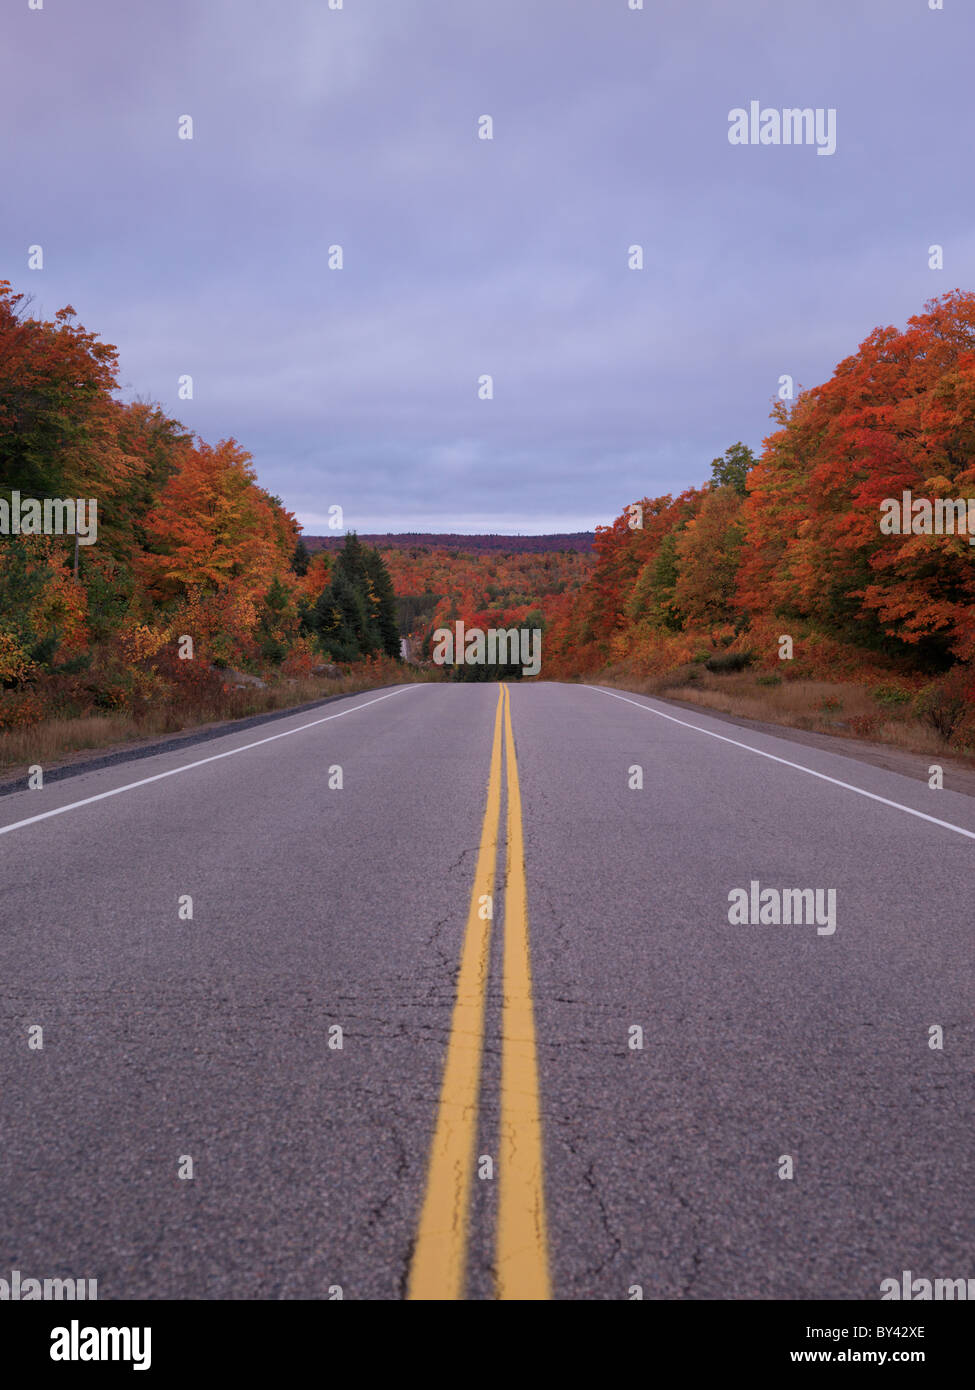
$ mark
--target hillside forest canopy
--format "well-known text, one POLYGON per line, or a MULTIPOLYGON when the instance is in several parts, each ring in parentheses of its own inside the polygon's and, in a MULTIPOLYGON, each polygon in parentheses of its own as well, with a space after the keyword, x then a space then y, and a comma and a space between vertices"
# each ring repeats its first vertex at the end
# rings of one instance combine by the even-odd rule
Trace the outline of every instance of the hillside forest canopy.
POLYGON ((428 661, 433 631, 461 619, 469 627, 538 627, 544 635, 542 678, 575 679, 653 673, 705 661, 709 670, 763 668, 789 678, 818 673, 887 685, 960 711, 951 728, 970 729, 975 693, 975 552, 966 534, 884 533, 878 523, 886 498, 975 499, 975 295, 957 289, 931 301, 902 328, 875 328, 825 383, 773 404, 771 429, 758 454, 740 440, 711 462, 709 478, 677 495, 645 496, 625 505, 612 525, 565 537, 306 537, 282 500, 260 485, 252 457, 233 437, 209 445, 153 402, 119 400, 117 351, 79 324, 70 305, 47 321, 31 316, 29 302, 0 280, 0 514, 21 498, 97 498, 97 544, 7 526, 0 536, 0 730, 103 711, 139 711, 184 699, 228 670, 293 682, 327 664, 398 663, 402 642, 412 662, 428 661), (789 666, 779 660, 785 635, 795 647, 789 666), (195 660, 179 655, 189 637, 195 660))

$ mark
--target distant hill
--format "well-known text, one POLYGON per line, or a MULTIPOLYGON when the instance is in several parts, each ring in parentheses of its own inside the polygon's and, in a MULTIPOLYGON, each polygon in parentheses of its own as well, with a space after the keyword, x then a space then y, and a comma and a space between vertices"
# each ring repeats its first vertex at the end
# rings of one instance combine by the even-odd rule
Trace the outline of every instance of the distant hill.
MULTIPOLYGON (((594 540, 595 532, 578 532, 521 536, 488 534, 470 535, 441 533, 360 534, 359 540, 382 550, 410 550, 414 549, 451 550, 473 554, 501 553, 510 554, 572 551, 582 553, 590 553, 594 540)), ((323 549, 331 551, 340 549, 344 542, 344 534, 340 536, 303 536, 304 543, 311 553, 323 549)))

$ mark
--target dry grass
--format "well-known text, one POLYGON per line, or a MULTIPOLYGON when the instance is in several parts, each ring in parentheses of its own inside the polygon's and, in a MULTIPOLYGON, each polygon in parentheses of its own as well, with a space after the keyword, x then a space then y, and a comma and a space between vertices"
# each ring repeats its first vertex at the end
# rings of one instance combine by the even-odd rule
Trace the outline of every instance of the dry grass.
MULTIPOLYGON (((245 687, 228 692, 216 719, 198 710, 181 710, 168 707, 152 710, 138 720, 124 713, 46 719, 32 726, 0 731, 0 772, 11 775, 26 774, 31 764, 49 768, 87 750, 110 750, 137 741, 150 740, 183 731, 205 728, 215 722, 220 723, 299 706, 336 695, 351 694, 391 683, 388 671, 372 676, 307 677, 295 680, 282 680, 264 689, 245 687)), ((421 668, 407 667, 398 679, 409 682, 439 679, 439 673, 433 674, 421 668)))
POLYGON ((614 674, 605 684, 715 710, 736 718, 786 726, 841 737, 862 739, 918 754, 965 755, 965 746, 949 744, 928 725, 913 715, 910 704, 890 706, 879 702, 870 687, 847 682, 807 679, 784 681, 779 685, 760 685, 761 673, 750 672, 713 674, 699 666, 641 680, 614 674))

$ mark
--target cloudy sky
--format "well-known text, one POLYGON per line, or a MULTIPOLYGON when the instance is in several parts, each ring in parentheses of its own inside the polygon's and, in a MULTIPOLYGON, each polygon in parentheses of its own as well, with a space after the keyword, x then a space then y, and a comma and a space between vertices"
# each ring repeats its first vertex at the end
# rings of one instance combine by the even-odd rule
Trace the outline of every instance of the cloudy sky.
POLYGON ((150 397, 209 441, 233 435, 253 454, 261 482, 284 499, 311 533, 325 529, 331 504, 360 532, 416 530, 534 532, 587 529, 611 520, 627 502, 703 481, 713 457, 739 438, 759 448, 781 376, 814 386, 878 324, 900 324, 936 293, 975 286, 973 198, 975 5, 961 0, 821 0, 630 0, 342 0, 140 0, 2 0, 0 271, 47 316, 70 301, 84 324, 119 347, 124 398, 150 397), (836 108, 836 147, 729 144, 729 112, 755 101, 763 108, 836 108), (44 269, 28 270, 28 247, 43 246, 44 269), (944 269, 929 269, 930 245, 944 246, 944 269), (628 268, 630 246, 643 246, 644 269, 628 268), (331 245, 342 246, 343 269, 328 269, 331 245), (477 395, 482 375, 493 377, 493 400, 477 395), (477 138, 483 115, 493 119, 493 140, 477 138), (193 400, 178 398, 184 374, 193 376, 193 400), (178 138, 184 115, 193 117, 193 140, 178 138))

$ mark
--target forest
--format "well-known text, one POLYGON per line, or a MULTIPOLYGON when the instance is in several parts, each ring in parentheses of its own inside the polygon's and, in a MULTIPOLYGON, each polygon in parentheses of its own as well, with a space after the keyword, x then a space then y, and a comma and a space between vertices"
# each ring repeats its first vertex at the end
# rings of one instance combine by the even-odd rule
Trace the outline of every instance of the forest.
MULTIPOLYGON (((429 657, 432 632, 462 619, 468 628, 537 627, 545 632, 561 595, 577 593, 592 571, 593 556, 573 550, 484 553, 414 547, 408 550, 381 550, 392 577, 399 604, 403 636, 409 636, 413 653, 418 657, 429 657)), ((517 544, 517 538, 508 538, 511 545, 517 544)))
POLYGON ((102 738, 92 721, 115 715, 119 736, 268 708, 320 694, 321 680, 366 683, 403 679, 399 644, 405 638, 411 677, 443 674, 428 667, 432 632, 461 619, 468 628, 537 627, 543 632, 542 678, 613 681, 719 706, 737 676, 745 713, 783 711, 788 702, 777 687, 809 688, 821 725, 870 736, 908 713, 963 749, 975 739, 975 554, 966 533, 940 534, 913 523, 898 535, 880 525, 891 499, 975 499, 975 295, 957 289, 929 303, 902 328, 876 328, 824 383, 773 405, 771 430, 757 455, 740 440, 711 462, 710 478, 682 492, 627 502, 613 524, 571 536, 303 537, 293 514, 259 483, 252 458, 233 437, 208 445, 150 401, 119 401, 117 350, 78 324, 70 306, 41 322, 7 280, 0 283, 0 737, 60 720, 102 738), (97 541, 41 532, 21 498, 97 501, 97 541), (861 691, 852 702, 836 683, 861 691))
POLYGON ((121 737, 266 709, 322 693, 316 675, 345 689, 388 680, 399 671, 399 640, 391 578, 377 551, 350 535, 337 555, 308 555, 293 514, 258 482, 252 458, 234 438, 208 445, 153 403, 118 401, 117 351, 78 324, 70 305, 48 322, 31 317, 25 297, 0 280, 0 659, 0 737, 47 723, 64 735, 28 745, 40 749, 103 741, 107 730, 121 737), (28 504, 43 499, 90 499, 98 533, 81 542, 69 534, 45 534, 28 504))
POLYGON ((545 675, 649 682, 648 688, 681 689, 682 696, 731 709, 734 704, 714 696, 726 675, 749 672, 744 713, 784 714, 787 701, 774 687, 804 681, 817 695, 821 725, 872 736, 900 716, 914 715, 942 739, 970 748, 975 737, 975 555, 967 534, 936 534, 915 522, 908 534, 892 534, 881 524, 890 499, 975 499, 975 294, 956 290, 930 302, 902 328, 877 327, 825 382, 773 406, 771 430, 758 457, 740 441, 712 462, 710 479, 675 496, 644 497, 626 506, 611 526, 596 529, 594 573, 578 591, 560 598, 547 635, 545 675), (826 685, 858 686, 867 698, 826 685))

